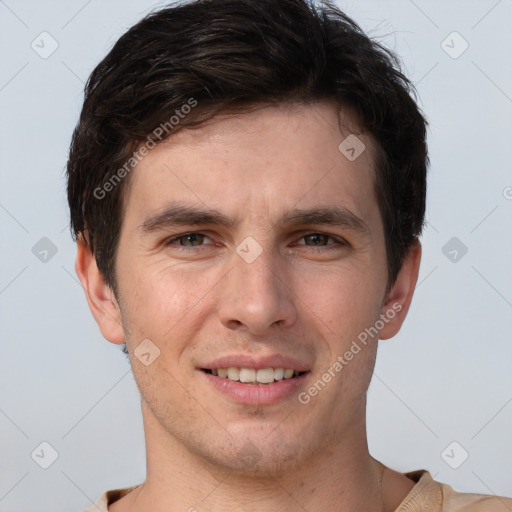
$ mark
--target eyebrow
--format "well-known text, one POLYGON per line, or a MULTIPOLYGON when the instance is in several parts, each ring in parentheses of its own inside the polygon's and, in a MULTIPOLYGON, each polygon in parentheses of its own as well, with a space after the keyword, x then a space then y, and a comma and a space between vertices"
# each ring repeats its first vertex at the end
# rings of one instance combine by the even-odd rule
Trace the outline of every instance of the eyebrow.
MULTIPOLYGON (((236 218, 230 218, 215 209, 203 209, 173 202, 161 212, 148 218, 138 227, 141 234, 148 234, 175 227, 189 225, 213 225, 232 228, 240 221, 236 218)), ((302 225, 319 224, 346 228, 356 233, 370 235, 370 229, 367 223, 348 209, 333 206, 304 209, 295 209, 283 214, 274 224, 295 227, 302 225)))

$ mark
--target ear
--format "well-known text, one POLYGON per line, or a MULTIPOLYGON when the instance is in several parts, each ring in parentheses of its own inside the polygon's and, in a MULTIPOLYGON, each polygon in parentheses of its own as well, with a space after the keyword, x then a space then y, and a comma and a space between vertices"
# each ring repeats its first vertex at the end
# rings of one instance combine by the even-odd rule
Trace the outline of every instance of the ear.
POLYGON ((407 315, 412 299, 417 282, 421 258, 421 245, 419 241, 415 241, 409 249, 404 259, 402 267, 391 289, 387 295, 382 308, 381 320, 383 320, 384 326, 380 331, 379 335, 379 339, 389 339, 396 335, 399 331, 407 315))
POLYGON ((114 294, 112 290, 107 284, 103 275, 99 270, 96 263, 96 259, 87 242, 80 236, 77 240, 77 255, 75 265, 75 269, 83 287, 89 307, 97 323, 104 338, 113 343, 117 344, 121 344, 125 342, 125 335, 122 326, 120 310, 114 294))

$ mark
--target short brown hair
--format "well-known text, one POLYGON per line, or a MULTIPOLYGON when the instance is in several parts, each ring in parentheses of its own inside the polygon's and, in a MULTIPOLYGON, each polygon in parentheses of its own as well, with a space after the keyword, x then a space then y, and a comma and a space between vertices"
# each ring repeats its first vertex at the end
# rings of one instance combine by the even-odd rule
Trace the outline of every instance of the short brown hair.
POLYGON ((185 126, 197 126, 223 111, 248 108, 257 104, 271 105, 289 102, 306 103, 323 100, 331 101, 340 107, 350 107, 357 115, 361 130, 371 135, 377 147, 375 190, 384 225, 389 283, 394 282, 409 247, 421 234, 424 222, 427 166, 426 121, 412 97, 413 87, 400 70, 399 62, 393 53, 365 35, 359 26, 328 0, 316 5, 306 0, 198 0, 189 3, 173 5, 150 14, 126 32, 92 73, 86 85, 83 108, 72 138, 67 168, 69 205, 73 235, 86 234, 100 270, 111 288, 116 292, 115 260, 123 214, 123 201, 129 181, 129 171, 137 164, 137 150, 143 142, 163 140, 185 126), (191 105, 192 98, 195 107, 182 116, 184 105, 191 105), (157 138, 154 131, 163 126, 169 128, 157 138), (172 116, 180 120, 175 124, 170 121, 172 116))

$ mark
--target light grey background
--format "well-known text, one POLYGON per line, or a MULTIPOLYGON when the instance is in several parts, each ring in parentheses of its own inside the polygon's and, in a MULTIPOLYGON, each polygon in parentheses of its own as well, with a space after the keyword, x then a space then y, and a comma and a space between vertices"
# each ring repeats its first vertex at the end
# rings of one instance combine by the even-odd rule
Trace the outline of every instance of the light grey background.
MULTIPOLYGON (((370 388, 368 418, 370 453, 399 471, 427 468, 436 479, 452 485, 458 490, 512 496, 512 334, 512 177, 511 166, 512 98, 512 0, 450 0, 340 1, 348 14, 402 57, 406 72, 417 85, 421 104, 430 121, 429 143, 431 158, 428 195, 428 227, 423 238, 424 250, 418 287, 408 318, 400 334, 392 340, 381 342, 375 375, 370 388), (454 236, 469 249, 465 255, 455 246, 442 249, 454 236), (461 462, 465 449, 470 456, 457 470, 450 467, 461 462)), ((64 173, 70 138, 81 108, 83 85, 90 72, 125 30, 161 2, 80 0, 66 1, 0 0, 1 66, 0 70, 1 146, 0 218, 2 237, 0 292, 2 351, 0 359, 0 512, 67 512, 88 507, 105 490, 141 483, 145 476, 145 453, 139 395, 128 362, 119 347, 104 341, 89 311, 74 269, 74 246, 69 235, 64 173), (45 31, 58 42, 58 49, 45 60, 31 48, 32 40, 47 52, 52 44, 45 31), (47 470, 35 463, 50 462, 51 448, 40 443, 48 442, 59 456, 47 470), (42 238, 47 237, 57 248, 56 254, 40 252, 48 248, 42 238)))

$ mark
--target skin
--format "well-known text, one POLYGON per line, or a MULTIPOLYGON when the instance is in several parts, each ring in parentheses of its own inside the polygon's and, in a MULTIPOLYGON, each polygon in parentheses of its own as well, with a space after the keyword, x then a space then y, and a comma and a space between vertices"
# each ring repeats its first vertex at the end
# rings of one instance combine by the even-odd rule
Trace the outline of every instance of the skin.
POLYGON ((383 226, 374 191, 374 147, 370 137, 360 134, 353 117, 326 102, 307 105, 268 107, 235 116, 221 115, 196 130, 182 130, 150 151, 131 174, 117 258, 118 298, 107 286, 86 243, 79 239, 76 268, 93 314, 105 339, 115 344, 126 343, 141 399, 147 454, 147 479, 142 485, 109 507, 113 511, 251 511, 287 512, 303 510, 394 511, 414 485, 413 481, 374 460, 368 452, 365 417, 367 392, 375 362, 378 340, 375 336, 307 405, 299 402, 296 393, 272 405, 241 405, 212 387, 197 366, 222 354, 284 354, 307 362, 310 367, 306 390, 350 347, 353 340, 394 306, 402 309, 380 329, 379 339, 389 339, 399 331, 409 308, 417 278, 421 255, 420 244, 413 245, 393 286, 389 290, 383 226), (169 226, 143 234, 141 225, 175 201, 203 209, 212 208, 238 220, 231 228, 214 225, 169 226), (347 209, 368 224, 368 232, 321 224, 291 226, 278 223, 279 216, 292 209, 335 207, 347 209), (351 162, 337 148, 349 133, 356 133, 367 149, 351 162), (134 354, 134 349, 147 338, 160 350, 160 355, 147 367, 134 354), (235 250, 249 235, 257 241, 263 252, 249 264, 235 250), (249 462, 238 454, 249 445, 258 460, 249 462), (174 238, 192 232, 206 236, 174 238))

